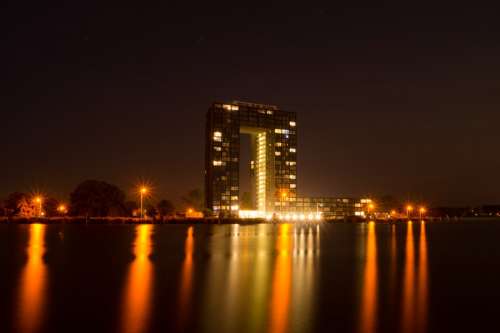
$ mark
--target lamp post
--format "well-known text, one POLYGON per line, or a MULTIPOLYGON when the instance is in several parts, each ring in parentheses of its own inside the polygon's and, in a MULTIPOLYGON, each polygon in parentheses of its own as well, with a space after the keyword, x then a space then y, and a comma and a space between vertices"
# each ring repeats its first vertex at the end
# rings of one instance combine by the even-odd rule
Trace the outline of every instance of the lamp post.
POLYGON ((67 209, 65 205, 64 204, 60 204, 62 205, 59 205, 57 209, 60 214, 63 215, 67 213, 67 209))
POLYGON ((421 207, 419 210, 420 221, 421 219, 422 221, 422 217, 426 212, 426 211, 425 207, 421 207))
POLYGON ((406 209, 407 213, 407 216, 408 220, 410 218, 410 214, 413 209, 414 208, 410 205, 407 205, 406 209))
POLYGON ((42 203, 43 201, 41 197, 40 196, 36 196, 38 197, 35 197, 34 201, 38 204, 39 211, 38 213, 39 217, 42 217, 43 214, 42 209, 42 203))
POLYGON ((141 215, 140 213, 141 220, 144 217, 143 202, 144 195, 146 195, 148 191, 148 189, 144 186, 143 185, 140 189, 140 209, 141 215))
POLYGON ((373 213, 373 211, 375 207, 376 206, 372 203, 369 203, 367 209, 368 207, 368 216, 370 219, 370 213, 374 214, 373 213))

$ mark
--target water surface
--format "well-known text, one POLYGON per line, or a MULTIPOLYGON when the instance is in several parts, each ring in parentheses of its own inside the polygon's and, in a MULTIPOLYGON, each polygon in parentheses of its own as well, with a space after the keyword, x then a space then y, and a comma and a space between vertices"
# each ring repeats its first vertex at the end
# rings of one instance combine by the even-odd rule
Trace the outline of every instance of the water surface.
POLYGON ((480 221, 440 223, 414 222, 393 225, 369 223, 355 224, 272 225, 266 224, 245 226, 229 225, 8 225, 0 225, 0 282, 2 286, 0 332, 273 332, 430 332, 491 330, 496 327, 500 289, 500 223, 480 221))

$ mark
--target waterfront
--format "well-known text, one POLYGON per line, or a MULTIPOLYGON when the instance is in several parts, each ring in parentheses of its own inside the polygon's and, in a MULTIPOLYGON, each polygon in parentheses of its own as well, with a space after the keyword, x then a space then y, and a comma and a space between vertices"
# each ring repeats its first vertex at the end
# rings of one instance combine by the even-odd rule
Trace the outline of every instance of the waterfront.
POLYGON ((495 316, 500 294, 499 241, 500 223, 493 221, 475 221, 447 223, 413 223, 388 224, 362 223, 315 224, 197 225, 94 225, 46 224, 0 225, 0 282, 6 291, 0 300, 1 320, 0 331, 33 332, 71 331, 76 332, 115 332, 188 331, 211 332, 431 332, 484 330, 497 324, 495 316))

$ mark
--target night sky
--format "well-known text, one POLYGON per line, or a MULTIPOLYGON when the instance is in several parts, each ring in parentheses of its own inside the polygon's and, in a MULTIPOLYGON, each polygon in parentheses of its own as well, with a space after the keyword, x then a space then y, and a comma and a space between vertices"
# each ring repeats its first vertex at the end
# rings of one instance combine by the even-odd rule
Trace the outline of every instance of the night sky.
POLYGON ((500 13, 494 8, 475 8, 434 4, 430 7, 412 6, 401 0, 399 6, 350 7, 345 4, 311 7, 294 7, 289 3, 279 5, 234 7, 208 2, 204 5, 186 1, 179 7, 166 2, 164 7, 103 7, 101 2, 75 2, 59 7, 46 7, 46 2, 23 3, 3 10, 2 67, 2 88, 0 128, 0 198, 15 190, 28 191, 36 189, 57 197, 66 197, 78 182, 87 179, 98 179, 116 183, 129 194, 142 178, 154 184, 156 197, 176 200, 190 188, 203 188, 205 114, 211 102, 239 100, 276 105, 298 113, 298 195, 354 196, 391 194, 402 199, 418 199, 433 204, 461 205, 500 202, 500 13))

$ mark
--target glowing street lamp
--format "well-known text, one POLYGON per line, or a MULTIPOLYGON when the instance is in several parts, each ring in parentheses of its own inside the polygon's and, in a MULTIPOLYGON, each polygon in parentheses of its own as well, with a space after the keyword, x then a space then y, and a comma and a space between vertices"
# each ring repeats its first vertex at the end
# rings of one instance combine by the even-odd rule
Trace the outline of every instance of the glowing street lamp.
POLYGON ((34 199, 34 201, 37 205, 38 203, 39 213, 39 217, 43 216, 42 205, 43 200, 41 196, 36 196, 34 199))
POLYGON ((63 204, 62 204, 58 206, 57 211, 61 214, 66 214, 67 212, 67 207, 63 204))
POLYGON ((140 213, 141 211, 140 217, 143 218, 144 216, 143 203, 143 199, 144 197, 148 192, 149 191, 147 187, 143 186, 141 186, 139 190, 140 194, 140 213))
POLYGON ((410 216, 411 211, 413 211, 413 206, 409 205, 406 206, 407 218, 411 217, 410 216))
POLYGON ((424 207, 420 207, 419 211, 420 219, 421 220, 423 215, 426 213, 426 208, 424 207))

